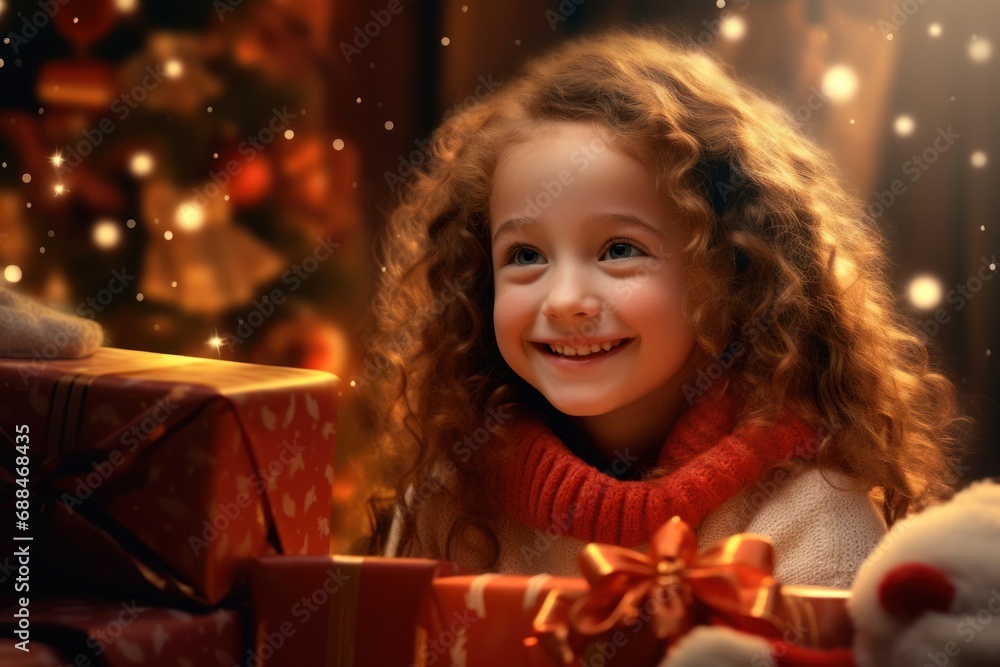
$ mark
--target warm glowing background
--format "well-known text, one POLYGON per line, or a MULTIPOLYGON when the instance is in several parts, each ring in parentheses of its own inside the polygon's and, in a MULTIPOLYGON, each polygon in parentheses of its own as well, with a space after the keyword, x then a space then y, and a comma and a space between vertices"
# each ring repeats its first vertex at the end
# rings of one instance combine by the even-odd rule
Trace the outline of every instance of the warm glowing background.
MULTIPOLYGON (((835 169, 878 217, 889 243, 899 300, 931 340, 939 363, 959 386, 966 411, 980 423, 964 473, 966 480, 1000 474, 996 426, 998 391, 996 361, 1000 281, 981 280, 997 270, 1000 85, 1000 3, 971 0, 931 3, 914 0, 522 0, 518 2, 275 0, 0 0, 0 266, 5 280, 51 304, 98 320, 116 347, 332 370, 344 379, 336 499, 346 507, 356 502, 357 479, 349 460, 365 447, 364 350, 357 334, 378 270, 370 245, 410 168, 424 159, 422 143, 447 111, 478 103, 524 59, 559 40, 611 23, 673 22, 787 104, 809 132, 836 154, 835 169)), ((357 513, 341 512, 341 549, 361 530, 357 513)))

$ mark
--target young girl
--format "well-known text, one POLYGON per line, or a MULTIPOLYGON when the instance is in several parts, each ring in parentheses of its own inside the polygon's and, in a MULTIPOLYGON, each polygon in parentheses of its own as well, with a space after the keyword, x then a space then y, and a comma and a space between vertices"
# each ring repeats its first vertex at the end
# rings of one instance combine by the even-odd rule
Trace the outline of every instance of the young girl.
POLYGON ((955 387, 929 367, 925 346, 895 308, 881 240, 862 206, 838 185, 830 156, 796 130, 792 115, 739 81, 723 64, 672 37, 619 30, 567 43, 535 61, 483 103, 447 120, 434 137, 434 151, 392 215, 384 237, 383 282, 376 298, 372 393, 385 491, 371 500, 375 521, 370 553, 444 558, 503 573, 577 574, 576 555, 591 540, 644 550, 651 533, 676 514, 696 530, 701 549, 734 533, 753 532, 772 538, 780 582, 849 587, 856 570, 890 524, 908 512, 948 496, 955 479, 955 387))

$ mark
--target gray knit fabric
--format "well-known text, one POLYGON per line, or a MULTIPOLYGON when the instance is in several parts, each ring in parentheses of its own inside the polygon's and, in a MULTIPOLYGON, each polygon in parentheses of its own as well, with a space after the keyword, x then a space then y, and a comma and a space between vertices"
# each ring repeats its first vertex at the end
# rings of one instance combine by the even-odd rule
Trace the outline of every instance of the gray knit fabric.
POLYGON ((8 287, 0 286, 0 357, 31 358, 77 358, 89 356, 103 343, 104 333, 98 322, 58 311, 45 306, 31 298, 8 287))

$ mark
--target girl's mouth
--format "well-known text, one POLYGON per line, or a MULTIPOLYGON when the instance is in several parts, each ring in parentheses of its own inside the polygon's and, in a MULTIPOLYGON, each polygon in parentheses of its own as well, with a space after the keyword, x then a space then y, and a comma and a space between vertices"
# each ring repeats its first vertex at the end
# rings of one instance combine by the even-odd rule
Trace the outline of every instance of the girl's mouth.
POLYGON ((533 343, 533 345, 554 361, 563 361, 576 364, 592 360, 602 359, 613 355, 631 343, 632 338, 624 338, 613 341, 608 341, 602 344, 594 344, 577 346, 563 345, 553 345, 541 343, 533 343))

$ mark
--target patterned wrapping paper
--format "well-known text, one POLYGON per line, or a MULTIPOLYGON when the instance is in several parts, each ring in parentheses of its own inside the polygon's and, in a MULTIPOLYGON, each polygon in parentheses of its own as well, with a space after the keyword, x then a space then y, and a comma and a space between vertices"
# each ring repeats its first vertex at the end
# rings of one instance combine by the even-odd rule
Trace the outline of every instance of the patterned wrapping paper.
POLYGON ((251 586, 254 633, 253 644, 239 664, 278 667, 406 667, 415 664, 422 638, 416 622, 432 583, 438 578, 462 575, 469 571, 449 562, 425 559, 340 556, 322 557, 273 557, 256 559, 251 566, 251 586))
POLYGON ((15 424, 28 424, 31 436, 32 523, 28 534, 46 534, 43 542, 54 578, 72 564, 73 573, 57 583, 62 591, 82 580, 113 590, 133 590, 137 583, 151 584, 157 591, 214 605, 234 589, 242 560, 273 553, 324 554, 329 552, 329 516, 335 442, 337 377, 323 372, 103 348, 80 360, 31 361, 0 358, 0 382, 5 398, 0 421, 0 438, 13 442, 15 424))
MULTIPOLYGON (((1 664, 47 667, 51 665, 91 665, 95 667, 232 667, 237 664, 244 645, 243 621, 236 611, 221 609, 203 614, 193 614, 177 609, 145 606, 131 599, 121 602, 98 600, 48 598, 32 601, 30 655, 12 648, 21 655, 19 662, 1 664)), ((10 624, 11 610, 4 610, 0 627, 0 633, 9 634, 13 628, 10 624)), ((5 647, 0 645, 0 656, 4 656, 5 647)))
POLYGON ((435 580, 420 615, 421 639, 416 664, 425 666, 462 667, 466 665, 480 667, 502 667, 531 664, 539 657, 525 650, 522 641, 532 635, 533 621, 550 593, 558 592, 565 596, 582 595, 590 589, 583 578, 557 577, 544 574, 533 576, 481 574, 446 578, 435 580))

